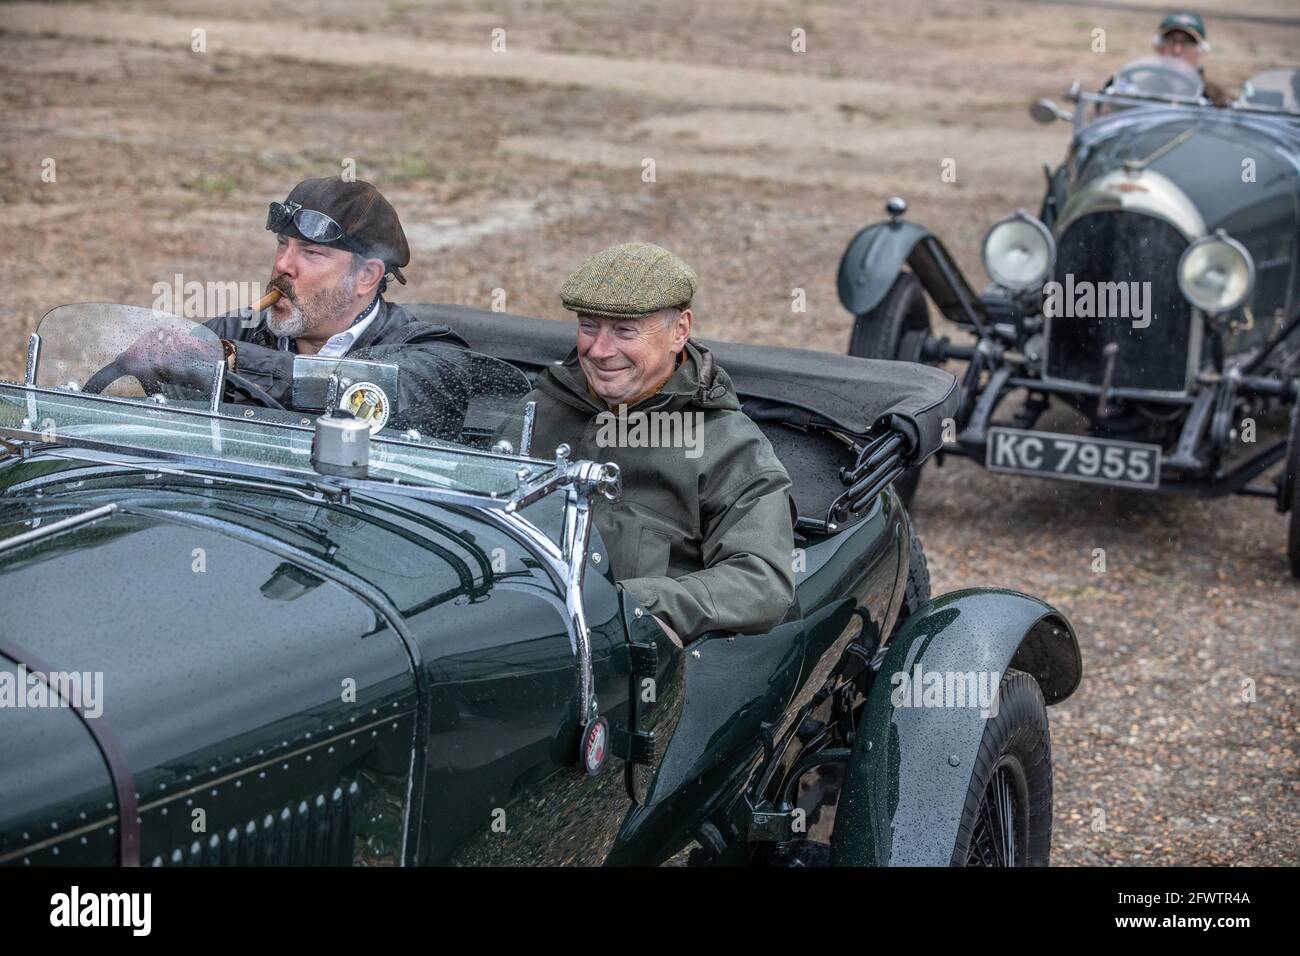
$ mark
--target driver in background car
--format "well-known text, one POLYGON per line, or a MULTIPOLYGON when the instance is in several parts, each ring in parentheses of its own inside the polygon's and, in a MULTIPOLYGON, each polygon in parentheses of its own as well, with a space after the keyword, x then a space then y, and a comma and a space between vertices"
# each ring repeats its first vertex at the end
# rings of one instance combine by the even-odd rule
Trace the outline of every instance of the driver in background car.
POLYGON ((1198 14, 1188 11, 1170 12, 1160 23, 1153 45, 1158 54, 1182 60, 1196 69, 1201 76, 1204 88, 1204 95, 1216 106, 1223 107, 1229 103, 1228 94, 1223 88, 1206 77, 1202 61, 1208 58, 1210 48, 1204 23, 1198 14))
POLYGON ((791 478, 757 425, 743 412, 729 375, 715 364, 710 351, 691 338, 696 275, 682 259, 657 245, 641 242, 612 246, 589 259, 565 282, 560 295, 565 308, 577 314, 577 346, 562 364, 549 366, 525 400, 537 402, 533 454, 568 444, 573 457, 618 464, 623 490, 617 503, 600 503, 593 512, 615 577, 679 644, 711 630, 764 634, 782 621, 794 600, 791 478))
MULTIPOLYGON (((399 345, 382 359, 399 365, 399 408, 444 409, 437 437, 454 438, 465 413, 465 385, 450 363, 434 357, 439 352, 412 348, 430 345, 466 349, 466 342, 447 326, 421 322, 384 298, 389 275, 404 284, 402 269, 409 261, 409 246, 395 209, 371 183, 330 177, 305 180, 293 188, 285 202, 271 202, 265 228, 276 235, 277 246, 268 288, 280 291, 283 297, 255 318, 246 309, 205 322, 221 340, 228 371, 287 408, 291 406, 294 356, 303 355, 338 358, 361 349, 399 345)), ((145 335, 124 353, 124 367, 130 372, 167 380, 166 368, 182 369, 188 346, 183 337, 156 338, 145 335)), ((256 402, 227 384, 227 399, 237 403, 256 402)))
MULTIPOLYGON (((1153 41, 1153 48, 1158 55, 1180 60, 1197 70, 1202 80, 1204 96, 1218 107, 1226 106, 1230 98, 1224 88, 1208 79, 1205 74, 1203 63, 1210 51, 1205 25, 1200 15, 1189 11, 1177 11, 1167 14, 1161 21, 1153 41)), ((1103 84, 1102 89, 1108 88, 1113 80, 1113 76, 1103 84)))

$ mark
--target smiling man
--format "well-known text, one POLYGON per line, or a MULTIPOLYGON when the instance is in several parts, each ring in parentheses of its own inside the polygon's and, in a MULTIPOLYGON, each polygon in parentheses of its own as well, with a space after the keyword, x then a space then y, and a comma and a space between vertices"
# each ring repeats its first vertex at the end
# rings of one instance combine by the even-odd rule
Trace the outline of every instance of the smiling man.
POLYGON ((265 227, 276 235, 276 248, 269 288, 279 290, 284 296, 260 316, 251 318, 245 313, 220 317, 205 323, 222 339, 228 368, 287 406, 291 397, 294 355, 343 356, 359 349, 385 345, 439 344, 464 348, 467 344, 448 327, 419 321, 383 297, 389 276, 405 284, 402 268, 409 263, 409 246, 395 210, 372 184, 335 177, 306 180, 295 187, 284 202, 271 203, 265 227))
POLYGON ((619 464, 623 491, 618 503, 597 505, 594 515, 616 579, 676 638, 686 642, 709 630, 764 633, 782 621, 794 599, 792 507, 789 476, 761 431, 743 412, 728 374, 714 364, 710 350, 691 339, 696 275, 678 256, 649 242, 612 246, 588 260, 564 284, 560 297, 566 308, 577 313, 577 346, 563 364, 549 367, 527 399, 538 403, 532 453, 545 456, 563 442, 575 457, 619 464))

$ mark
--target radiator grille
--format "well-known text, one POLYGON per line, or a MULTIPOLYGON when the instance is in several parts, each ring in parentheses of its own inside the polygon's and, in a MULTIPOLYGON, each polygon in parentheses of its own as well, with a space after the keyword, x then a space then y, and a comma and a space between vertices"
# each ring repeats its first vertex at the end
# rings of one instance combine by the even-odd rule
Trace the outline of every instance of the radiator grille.
POLYGON ((1055 278, 1064 288, 1090 282, 1094 292, 1094 309, 1102 283, 1149 283, 1141 293, 1149 306, 1150 324, 1145 328, 1133 328, 1132 299, 1128 316, 1084 317, 1068 314, 1048 317, 1046 373, 1049 378, 1101 386, 1106 364, 1103 349, 1112 340, 1119 346, 1112 381, 1114 388, 1177 392, 1187 389, 1189 351, 1198 339, 1192 335, 1193 314, 1177 287, 1177 263, 1187 244, 1181 233, 1167 222, 1143 214, 1119 211, 1103 211, 1082 216, 1067 227, 1059 242, 1055 278))

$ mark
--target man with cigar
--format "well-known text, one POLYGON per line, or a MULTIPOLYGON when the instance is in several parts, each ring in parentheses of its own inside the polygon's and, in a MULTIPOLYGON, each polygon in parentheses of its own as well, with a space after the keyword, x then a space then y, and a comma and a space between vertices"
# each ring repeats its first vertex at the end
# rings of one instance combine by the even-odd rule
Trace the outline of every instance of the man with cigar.
POLYGON ((271 203, 265 228, 275 234, 277 245, 269 288, 281 292, 283 296, 262 313, 261 321, 253 321, 245 314, 228 315, 205 323, 222 339, 229 370, 256 384, 271 397, 287 405, 291 395, 294 355, 343 356, 354 350, 377 346, 428 343, 466 347, 466 343, 448 327, 421 322, 383 298, 389 275, 404 285, 406 281, 401 269, 409 263, 409 246, 395 210, 372 184, 333 177, 307 180, 295 186, 284 203, 271 203))
MULTIPOLYGON (((242 386, 249 383, 274 402, 287 407, 291 404, 294 360, 298 354, 334 358, 379 346, 395 346, 383 360, 399 364, 400 405, 428 407, 441 401, 464 410, 463 382, 429 357, 438 353, 427 346, 466 348, 466 342, 448 327, 419 321, 383 298, 389 276, 405 284, 402 268, 409 263, 409 247, 395 209, 372 184, 335 177, 305 180, 293 188, 285 202, 271 203, 265 229, 275 234, 277 244, 269 288, 282 296, 255 317, 246 310, 209 320, 206 324, 221 340, 228 371, 237 387, 227 386, 228 401, 253 404, 259 400, 242 386)), ((125 352, 121 363, 129 374, 161 381, 178 381, 195 366, 193 341, 177 335, 160 340, 148 335, 125 352)))
POLYGON ((547 367, 527 399, 537 403, 532 447, 538 454, 568 443, 574 458, 616 462, 622 473, 622 495, 614 504, 599 502, 593 514, 616 579, 680 643, 711 630, 764 634, 782 621, 794 599, 792 507, 789 476, 758 426, 742 411, 733 384, 707 348, 691 338, 696 274, 678 256, 656 245, 642 242, 616 245, 588 259, 566 282, 560 294, 565 308, 577 313, 577 345, 564 363, 547 367), (645 441, 647 435, 676 436, 680 441, 645 441))

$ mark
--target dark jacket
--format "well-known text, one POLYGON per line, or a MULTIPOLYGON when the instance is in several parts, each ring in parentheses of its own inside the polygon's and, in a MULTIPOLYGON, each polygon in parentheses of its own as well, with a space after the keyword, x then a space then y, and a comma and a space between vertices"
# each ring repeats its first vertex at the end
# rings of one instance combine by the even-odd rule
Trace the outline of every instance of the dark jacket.
POLYGON ((1203 68, 1197 68, 1200 74, 1204 85, 1204 94, 1216 107, 1226 107, 1230 101, 1230 97, 1228 91, 1223 87, 1217 83, 1208 79, 1205 75, 1203 68))
MULTIPOLYGON (((422 434, 446 440, 458 440, 464 422, 472 373, 469 365, 462 359, 468 343, 447 326, 418 321, 401 307, 381 299, 378 313, 348 352, 349 357, 366 348, 369 359, 396 364, 399 368, 399 393, 389 427, 418 429, 422 434)), ((294 353, 278 350, 277 341, 260 317, 253 325, 244 312, 219 317, 205 323, 220 338, 235 342, 235 372, 287 407, 291 407, 294 353)), ((248 399, 228 384, 226 400, 236 403, 247 403, 248 399)))
MULTIPOLYGON (((794 600, 792 507, 789 476, 762 432, 742 411, 729 375, 714 365, 709 350, 690 341, 681 364, 660 392, 627 410, 623 423, 589 392, 574 350, 563 365, 548 367, 527 399, 538 402, 531 454, 548 459, 561 442, 570 445, 571 457, 618 464, 622 474, 622 496, 616 504, 598 500, 593 513, 616 579, 641 604, 688 640, 710 630, 764 633, 782 621, 794 600), (638 447, 637 414, 674 411, 683 427, 688 413, 697 431, 680 430, 677 436, 693 440, 696 447, 638 447)), ((668 420, 642 417, 645 439, 651 422, 668 420)))
MULTIPOLYGON (((266 328, 263 319, 251 325, 246 312, 221 316, 205 323, 220 338, 236 343, 235 372, 257 385, 282 404, 288 405, 291 398, 294 353, 279 351, 276 337, 266 328)), ((468 343, 447 326, 431 324, 415 319, 400 306, 381 299, 379 312, 349 352, 384 345, 433 344, 468 349, 468 343)), ((238 395, 231 399, 239 402, 238 395)))

